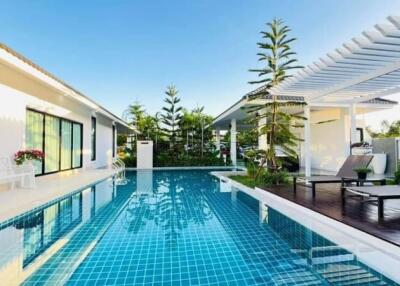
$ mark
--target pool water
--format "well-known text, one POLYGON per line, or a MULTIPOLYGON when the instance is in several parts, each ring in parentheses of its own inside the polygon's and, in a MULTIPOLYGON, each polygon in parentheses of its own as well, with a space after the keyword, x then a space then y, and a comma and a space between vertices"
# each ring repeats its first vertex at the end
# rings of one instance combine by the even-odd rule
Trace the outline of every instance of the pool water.
POLYGON ((16 280, 21 279, 24 285, 243 285, 398 285, 360 262, 356 256, 241 191, 236 189, 228 192, 221 189, 219 180, 204 170, 180 170, 176 171, 153 171, 127 172, 129 183, 125 185, 118 185, 112 180, 106 180, 92 187, 55 202, 0 227, 0 244, 2 236, 11 232, 21 240, 14 239, 11 245, 1 245, 6 255, 1 255, 0 262, 8 267, 18 254, 20 262, 15 272, 16 280))

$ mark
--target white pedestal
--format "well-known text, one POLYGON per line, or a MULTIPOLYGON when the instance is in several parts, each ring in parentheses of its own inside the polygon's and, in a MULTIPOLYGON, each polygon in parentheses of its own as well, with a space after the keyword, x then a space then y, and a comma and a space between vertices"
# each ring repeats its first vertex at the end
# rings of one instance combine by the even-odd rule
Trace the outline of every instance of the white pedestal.
POLYGON ((152 169, 153 167, 153 142, 151 141, 137 141, 137 169, 152 169))
POLYGON ((387 159, 387 155, 385 154, 371 154, 374 156, 370 164, 370 167, 373 168, 374 174, 384 174, 385 172, 387 159))

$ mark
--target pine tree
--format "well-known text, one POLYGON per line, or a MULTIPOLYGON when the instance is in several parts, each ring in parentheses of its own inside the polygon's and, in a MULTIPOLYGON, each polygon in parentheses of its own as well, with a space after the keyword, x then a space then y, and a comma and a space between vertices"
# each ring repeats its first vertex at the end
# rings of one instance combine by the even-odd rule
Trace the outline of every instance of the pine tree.
POLYGON ((260 80, 249 82, 252 84, 263 84, 264 86, 256 91, 251 98, 254 99, 258 98, 271 99, 267 103, 250 108, 249 112, 255 115, 255 122, 265 122, 261 126, 257 126, 260 135, 267 135, 268 141, 268 147, 265 151, 265 158, 261 165, 267 163, 269 170, 273 172, 277 172, 281 165, 276 155, 276 146, 280 146, 287 155, 292 157, 297 155, 294 149, 300 139, 293 133, 292 128, 299 127, 303 125, 299 121, 305 120, 304 117, 291 114, 282 110, 283 106, 286 109, 293 107, 303 106, 306 103, 295 101, 280 101, 275 93, 271 94, 271 89, 277 86, 282 82, 292 76, 287 72, 293 69, 301 68, 294 57, 296 53, 292 51, 290 45, 297 38, 289 38, 290 28, 281 20, 274 19, 271 23, 267 23, 268 31, 261 32, 263 41, 257 44, 262 51, 258 53, 259 59, 265 66, 259 69, 252 69, 249 71, 258 73, 260 80))
POLYGON ((170 143, 170 150, 174 153, 177 146, 178 137, 180 130, 180 121, 182 117, 181 111, 182 107, 177 105, 181 99, 177 96, 178 92, 175 86, 172 85, 167 87, 165 100, 163 101, 167 104, 162 109, 163 112, 161 116, 164 126, 163 130, 170 143))

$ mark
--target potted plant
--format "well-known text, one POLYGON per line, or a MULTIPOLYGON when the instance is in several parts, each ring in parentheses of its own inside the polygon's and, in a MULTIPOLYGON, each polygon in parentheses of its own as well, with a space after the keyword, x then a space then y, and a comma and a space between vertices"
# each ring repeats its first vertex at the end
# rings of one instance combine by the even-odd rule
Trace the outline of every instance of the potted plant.
POLYGON ((19 166, 24 164, 29 163, 34 160, 37 161, 42 161, 43 157, 44 159, 44 154, 42 151, 34 149, 30 149, 26 150, 21 150, 14 154, 14 162, 19 166))
POLYGON ((359 167, 361 168, 356 168, 352 170, 357 173, 357 175, 358 179, 363 180, 365 180, 367 178, 367 174, 373 171, 371 170, 373 169, 371 169, 367 167, 359 167))

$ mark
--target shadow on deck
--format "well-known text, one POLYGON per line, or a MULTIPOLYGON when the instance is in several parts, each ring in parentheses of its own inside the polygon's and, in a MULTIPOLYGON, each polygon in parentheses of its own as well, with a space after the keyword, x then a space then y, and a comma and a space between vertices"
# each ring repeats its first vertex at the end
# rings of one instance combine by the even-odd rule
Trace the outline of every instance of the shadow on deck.
POLYGON ((400 200, 386 200, 385 205, 384 220, 379 223, 378 220, 377 202, 364 202, 359 198, 348 198, 344 209, 341 203, 340 184, 321 184, 317 186, 315 199, 313 199, 311 189, 301 184, 297 184, 297 194, 293 194, 292 186, 268 187, 263 187, 262 189, 305 207, 336 220, 380 238, 397 245, 400 246, 400 200))

